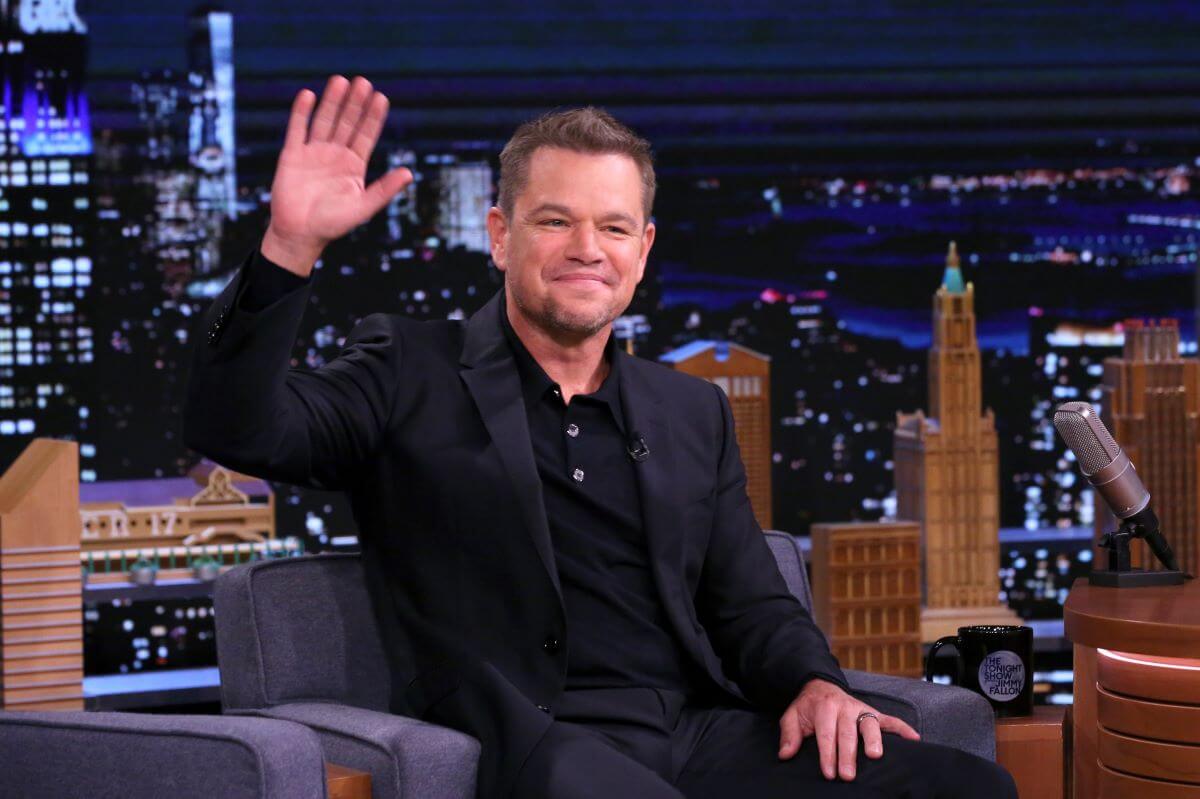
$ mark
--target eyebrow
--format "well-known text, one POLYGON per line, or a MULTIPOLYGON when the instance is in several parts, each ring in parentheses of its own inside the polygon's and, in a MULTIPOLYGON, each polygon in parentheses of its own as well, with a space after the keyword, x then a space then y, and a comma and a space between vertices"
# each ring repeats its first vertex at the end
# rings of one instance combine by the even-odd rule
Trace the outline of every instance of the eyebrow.
MULTIPOLYGON (((541 214, 548 212, 556 213, 565 216, 572 216, 571 210, 565 206, 553 203, 544 203, 528 212, 527 217, 535 217, 541 214)), ((607 221, 618 220, 623 221, 632 227, 637 227, 638 223, 633 217, 626 213, 622 212, 612 212, 602 216, 601 221, 607 221)))

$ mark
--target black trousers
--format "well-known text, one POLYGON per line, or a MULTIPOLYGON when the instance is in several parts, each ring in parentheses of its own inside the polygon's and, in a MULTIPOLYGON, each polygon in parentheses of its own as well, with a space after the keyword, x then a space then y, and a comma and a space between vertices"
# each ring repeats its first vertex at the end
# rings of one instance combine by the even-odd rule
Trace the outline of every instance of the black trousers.
POLYGON ((1017 799, 1012 777, 998 764, 954 749, 884 734, 884 756, 876 761, 859 754, 854 781, 826 780, 820 771, 816 740, 808 737, 792 760, 778 760, 779 735, 778 718, 747 707, 687 705, 682 695, 659 689, 596 689, 566 694, 555 714, 555 721, 521 768, 512 799, 804 799, 812 797, 956 797, 969 795, 976 799, 1017 799))

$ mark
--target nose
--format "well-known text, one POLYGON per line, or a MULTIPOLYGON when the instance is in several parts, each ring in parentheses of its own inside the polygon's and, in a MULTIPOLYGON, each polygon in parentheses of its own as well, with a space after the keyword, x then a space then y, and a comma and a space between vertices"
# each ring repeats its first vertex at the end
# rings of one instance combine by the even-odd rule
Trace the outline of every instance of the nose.
POLYGON ((589 265, 598 263, 603 260, 604 255, 599 245, 599 241, 596 228, 589 224, 579 224, 573 229, 564 256, 570 260, 583 264, 589 265))

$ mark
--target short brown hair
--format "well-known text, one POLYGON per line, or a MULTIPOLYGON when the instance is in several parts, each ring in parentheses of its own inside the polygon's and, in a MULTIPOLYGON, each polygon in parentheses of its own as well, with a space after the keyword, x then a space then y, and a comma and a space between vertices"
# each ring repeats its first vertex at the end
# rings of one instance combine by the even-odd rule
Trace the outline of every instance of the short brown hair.
POLYGON ((517 196, 527 183, 529 164, 534 152, 541 147, 555 147, 581 153, 626 155, 634 161, 642 176, 644 221, 649 221, 656 189, 656 182, 650 144, 603 109, 588 107, 551 112, 520 125, 501 153, 497 204, 505 216, 511 218, 517 196))

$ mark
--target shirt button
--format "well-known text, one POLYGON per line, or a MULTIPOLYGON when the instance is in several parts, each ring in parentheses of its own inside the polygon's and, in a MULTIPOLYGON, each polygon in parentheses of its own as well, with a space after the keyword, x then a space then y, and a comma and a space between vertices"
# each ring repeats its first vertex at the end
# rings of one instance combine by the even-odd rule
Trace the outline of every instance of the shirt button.
POLYGON ((558 639, 553 637, 549 637, 544 641, 543 646, 548 653, 556 653, 560 647, 558 639))
POLYGON ((569 424, 566 429, 567 435, 573 438, 577 437, 580 433, 580 429, 577 425, 573 424, 569 424))
POLYGON ((561 392, 560 388, 556 387, 555 386, 552 390, 553 396, 561 398, 561 392))
POLYGON ((537 709, 545 713, 549 714, 551 710, 549 706, 542 704, 538 704, 537 709))
POLYGON ((584 472, 582 469, 576 468, 572 475, 573 479, 578 483, 582 483, 584 479, 584 472))

